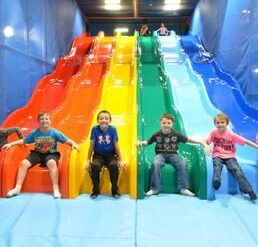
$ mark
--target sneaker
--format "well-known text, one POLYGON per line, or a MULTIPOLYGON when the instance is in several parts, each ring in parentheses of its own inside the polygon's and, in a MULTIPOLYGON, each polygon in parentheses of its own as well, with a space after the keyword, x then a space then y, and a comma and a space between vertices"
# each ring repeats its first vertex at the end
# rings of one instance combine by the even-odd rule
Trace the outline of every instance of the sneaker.
POLYGON ((159 191, 158 190, 150 189, 149 191, 144 194, 147 196, 158 195, 159 193, 159 191))
POLYGON ((100 193, 92 192, 90 195, 91 200, 92 199, 96 199, 99 194, 100 193))
POLYGON ((13 189, 9 191, 8 190, 7 197, 7 198, 11 198, 11 197, 19 195, 21 193, 15 188, 13 189))
POLYGON ((194 193, 187 189, 181 189, 180 192, 183 196, 184 195, 193 197, 196 195, 194 193))
POLYGON ((218 190, 220 187, 221 186, 221 182, 219 180, 215 180, 214 182, 213 180, 213 186, 215 190, 218 190))
POLYGON ((57 199, 61 198, 61 192, 60 194, 59 190, 55 190, 53 194, 54 198, 57 199))
POLYGON ((115 192, 113 193, 112 194, 113 198, 118 199, 120 198, 120 193, 119 192, 115 192))
POLYGON ((250 200, 256 200, 257 198, 257 196, 254 191, 249 192, 248 194, 250 198, 250 200))

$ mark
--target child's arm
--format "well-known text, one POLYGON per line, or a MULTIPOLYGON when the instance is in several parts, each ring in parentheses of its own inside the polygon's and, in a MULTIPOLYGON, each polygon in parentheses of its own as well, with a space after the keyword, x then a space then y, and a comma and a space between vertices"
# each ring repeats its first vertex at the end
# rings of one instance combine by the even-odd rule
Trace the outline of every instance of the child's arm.
POLYGON ((115 142, 114 144, 117 156, 118 156, 119 167, 122 169, 126 167, 125 162, 122 161, 122 157, 118 143, 119 142, 115 142))
POLYGON ((94 146, 95 144, 94 140, 90 140, 90 144, 88 152, 87 161, 85 167, 85 169, 89 170, 90 172, 91 170, 91 158, 94 150, 94 146))
POLYGON ((258 144, 255 143, 249 140, 244 138, 245 142, 245 144, 246 144, 257 149, 258 149, 258 144))
POLYGON ((15 129, 16 133, 19 138, 19 139, 23 139, 24 137, 22 132, 20 128, 19 127, 15 127, 15 129))
POLYGON ((68 141, 64 142, 72 147, 72 149, 76 149, 78 152, 80 148, 78 144, 72 140, 71 139, 67 139, 67 140, 68 141))
POLYGON ((195 140, 188 138, 187 142, 197 144, 199 144, 203 146, 206 154, 209 155, 211 155, 211 151, 210 147, 205 140, 201 141, 195 140))
POLYGON ((3 149, 7 149, 7 150, 13 146, 18 145, 24 145, 24 139, 20 139, 6 144, 1 148, 3 149))
POLYGON ((8 136, 14 133, 16 133, 19 138, 19 139, 23 139, 24 137, 22 132, 20 128, 18 127, 10 127, 8 128, 7 129, 7 134, 8 136))

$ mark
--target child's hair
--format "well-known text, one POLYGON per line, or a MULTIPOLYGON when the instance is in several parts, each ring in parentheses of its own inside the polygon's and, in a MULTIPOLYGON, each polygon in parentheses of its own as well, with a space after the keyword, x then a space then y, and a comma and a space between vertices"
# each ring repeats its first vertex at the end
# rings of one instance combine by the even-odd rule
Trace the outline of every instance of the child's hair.
POLYGON ((174 122, 174 118, 171 114, 167 113, 166 113, 161 116, 160 121, 164 118, 171 120, 173 122, 174 122))
POLYGON ((221 112, 222 113, 218 113, 214 118, 214 124, 216 124, 217 119, 221 119, 225 120, 228 125, 229 123, 229 118, 225 113, 221 112))
POLYGON ((110 112, 106 110, 103 110, 99 112, 97 116, 97 120, 99 120, 99 118, 100 114, 104 113, 109 115, 110 119, 110 122, 112 120, 111 113, 110 112))
POLYGON ((39 122, 40 117, 44 115, 48 115, 50 119, 51 117, 51 116, 49 112, 45 111, 42 111, 38 113, 37 119, 39 122))

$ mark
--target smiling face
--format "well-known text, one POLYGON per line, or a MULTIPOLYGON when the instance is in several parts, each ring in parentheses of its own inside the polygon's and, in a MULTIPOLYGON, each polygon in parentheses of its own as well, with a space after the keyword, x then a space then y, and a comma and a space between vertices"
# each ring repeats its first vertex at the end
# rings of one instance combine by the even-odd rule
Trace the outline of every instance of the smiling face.
POLYGON ((160 122, 161 128, 162 133, 167 134, 165 133, 170 133, 172 128, 173 128, 174 123, 172 119, 170 119, 163 117, 160 122))
POLYGON ((109 113, 105 112, 100 113, 98 116, 98 120, 97 118, 100 128, 103 130, 107 129, 111 121, 111 117, 109 113))
POLYGON ((215 119, 214 123, 216 127, 220 133, 224 133, 226 131, 228 123, 226 119, 222 117, 219 117, 215 118, 215 119))
POLYGON ((49 114, 47 113, 43 114, 42 114, 38 117, 38 121, 41 129, 46 130, 50 128, 51 123, 51 119, 49 114))

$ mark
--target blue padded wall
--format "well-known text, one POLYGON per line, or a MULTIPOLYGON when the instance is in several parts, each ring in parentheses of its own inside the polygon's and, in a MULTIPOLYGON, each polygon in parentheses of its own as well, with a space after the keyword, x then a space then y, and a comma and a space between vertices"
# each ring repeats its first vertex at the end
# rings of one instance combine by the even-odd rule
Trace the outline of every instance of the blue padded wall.
POLYGON ((68 51, 74 37, 81 34, 84 30, 84 22, 80 11, 75 0, 1 0, 0 3, 0 100, 0 125, 6 117, 6 116, 16 109, 24 106, 29 99, 36 84, 44 75, 50 73, 53 69, 60 56, 68 51))
POLYGON ((246 98, 250 104, 257 108, 258 108, 258 56, 256 56, 258 49, 258 1, 248 0, 200 0, 200 1, 194 13, 192 22, 191 31, 192 34, 200 36, 207 50, 214 54, 217 60, 223 69, 233 75, 238 82, 246 98))

